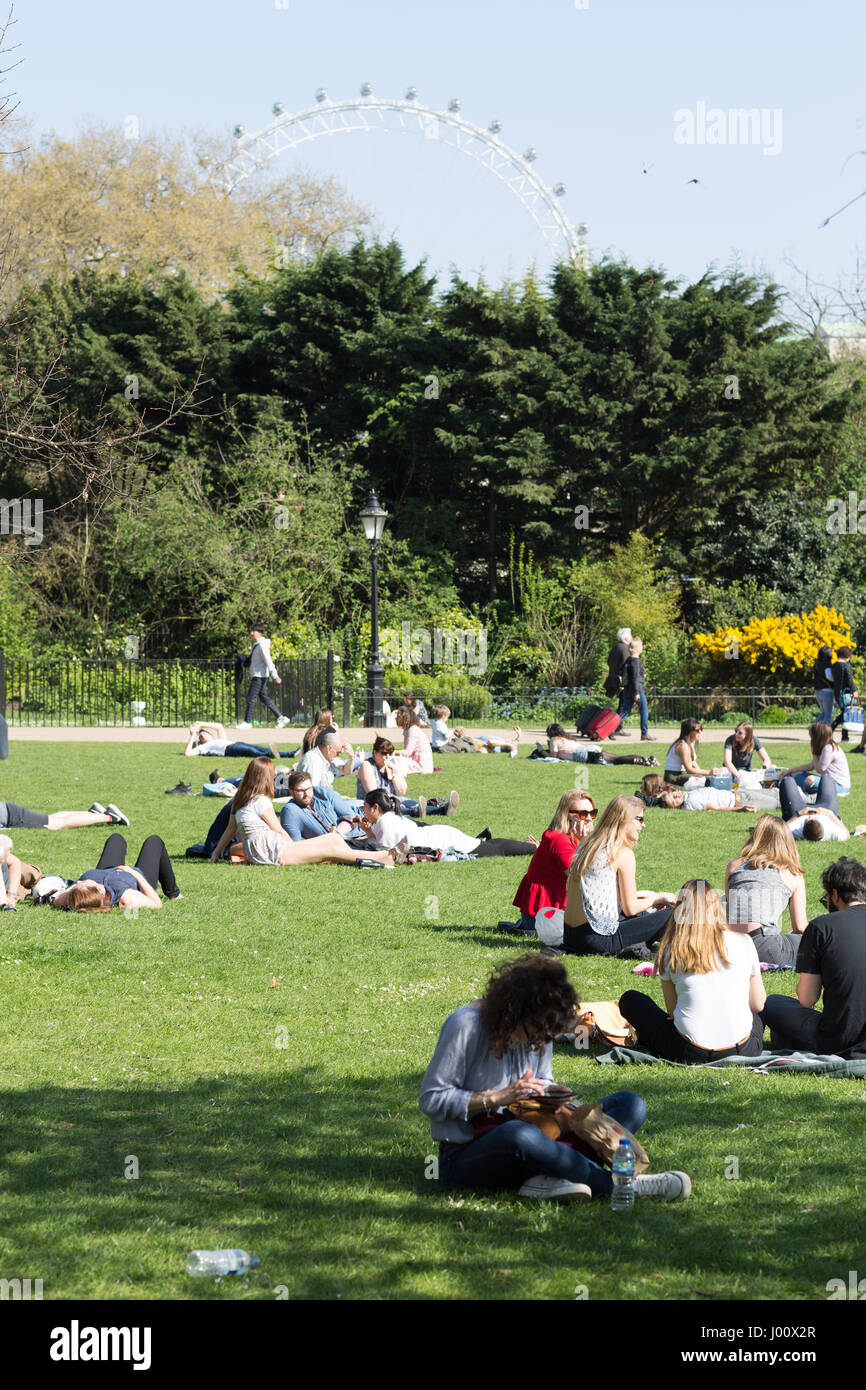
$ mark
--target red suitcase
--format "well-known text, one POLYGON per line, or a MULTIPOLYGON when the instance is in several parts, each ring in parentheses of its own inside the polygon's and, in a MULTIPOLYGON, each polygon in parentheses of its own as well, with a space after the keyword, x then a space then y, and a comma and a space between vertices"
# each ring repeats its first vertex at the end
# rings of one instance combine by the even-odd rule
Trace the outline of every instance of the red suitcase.
POLYGON ((607 738, 619 728, 621 723, 619 715, 612 709, 601 711, 588 725, 587 732, 591 739, 603 740, 607 738))

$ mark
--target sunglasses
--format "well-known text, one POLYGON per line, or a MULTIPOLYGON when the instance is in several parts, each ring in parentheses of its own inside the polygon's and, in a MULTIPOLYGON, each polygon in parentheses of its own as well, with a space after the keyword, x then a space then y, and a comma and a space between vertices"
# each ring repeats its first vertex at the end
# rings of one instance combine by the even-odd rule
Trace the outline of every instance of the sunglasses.
POLYGON ((636 821, 643 825, 645 822, 645 818, 642 814, 634 817, 636 821))
POLYGON ((598 816, 598 812, 596 808, 589 810, 581 810, 569 813, 569 819, 580 818, 586 818, 594 820, 598 816))

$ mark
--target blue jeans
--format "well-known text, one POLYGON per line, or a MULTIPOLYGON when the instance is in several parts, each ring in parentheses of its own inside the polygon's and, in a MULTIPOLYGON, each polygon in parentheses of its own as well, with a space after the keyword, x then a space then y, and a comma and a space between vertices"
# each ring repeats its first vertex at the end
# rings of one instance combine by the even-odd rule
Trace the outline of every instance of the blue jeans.
MULTIPOLYGON (((247 743, 240 741, 236 741, 227 744, 224 757, 244 757, 249 758, 262 757, 273 758, 272 748, 266 745, 247 743)), ((280 756, 286 758, 294 758, 299 751, 281 750, 280 756)))
POLYGON ((645 738, 648 734, 648 705, 645 692, 642 690, 636 693, 622 694, 618 711, 623 724, 631 712, 635 701, 637 701, 639 710, 641 736, 645 738))
MULTIPOLYGON (((837 799, 850 795, 850 788, 836 781, 827 773, 821 774, 818 782, 808 785, 808 779, 819 777, 816 772, 804 772, 798 774, 792 779, 803 792, 813 793, 818 789, 825 786, 825 778, 832 782, 837 799)), ((838 815, 838 802, 830 807, 838 815)), ((827 805, 830 803, 826 800, 817 804, 827 805)))
MULTIPOLYGON (((537 1126, 515 1119, 502 1124, 482 1137, 464 1144, 442 1146, 439 1173, 440 1181, 447 1186, 478 1189, 517 1188, 531 1176, 545 1174, 588 1185, 595 1195, 609 1194, 613 1186, 610 1172, 577 1151, 544 1135, 537 1126)), ((646 1104, 635 1092, 622 1091, 603 1098, 601 1102, 604 1112, 635 1134, 646 1118, 646 1104)))
POLYGON ((833 689, 815 690, 815 697, 820 709, 820 720, 831 724, 833 716, 835 699, 833 689))
POLYGON ((802 1005, 799 1001, 788 996, 769 995, 761 1015, 765 1023, 771 1030, 771 1047, 820 1053, 824 1050, 818 1041, 818 1029, 822 1016, 820 1012, 802 1005))
MULTIPOLYGON (((779 786, 782 819, 788 822, 810 806, 803 794, 801 780, 807 774, 800 774, 796 777, 784 777, 779 786)), ((823 773, 819 780, 816 799, 814 806, 828 809, 838 816, 839 810, 836 785, 830 773, 823 773)))

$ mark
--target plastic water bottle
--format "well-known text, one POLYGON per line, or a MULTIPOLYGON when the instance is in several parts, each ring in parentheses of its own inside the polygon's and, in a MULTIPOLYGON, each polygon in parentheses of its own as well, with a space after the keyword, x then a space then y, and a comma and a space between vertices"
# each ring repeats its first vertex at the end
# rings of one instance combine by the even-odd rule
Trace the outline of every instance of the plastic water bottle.
POLYGON ((624 1211, 631 1210, 634 1204, 634 1184, 635 1162, 633 1148, 628 1140, 621 1140, 612 1161, 612 1172, 613 1186, 611 1194, 611 1210, 616 1211, 624 1211))
POLYGON ((186 1272, 192 1276, 219 1276, 242 1273, 259 1265, 259 1259, 242 1250, 234 1249, 213 1251, 199 1250, 190 1252, 186 1258, 186 1272))

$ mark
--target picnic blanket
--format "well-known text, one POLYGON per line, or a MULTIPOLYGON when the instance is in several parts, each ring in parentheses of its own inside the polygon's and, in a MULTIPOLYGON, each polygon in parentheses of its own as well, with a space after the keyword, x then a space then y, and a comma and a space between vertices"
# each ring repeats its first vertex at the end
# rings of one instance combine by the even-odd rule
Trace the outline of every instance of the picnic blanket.
MULTIPOLYGON (((842 1077, 866 1077, 866 1058, 846 1059, 836 1055, 821 1055, 805 1052, 781 1050, 765 1052, 752 1056, 733 1055, 704 1064, 697 1064, 698 1068, 721 1068, 731 1066, 746 1067, 757 1072, 796 1071, 842 1077)), ((638 1050, 617 1045, 608 1052, 598 1055, 595 1060, 603 1065, 642 1064, 659 1064, 696 1069, 693 1064, 671 1062, 638 1050)))

